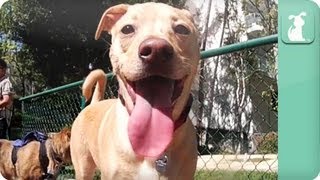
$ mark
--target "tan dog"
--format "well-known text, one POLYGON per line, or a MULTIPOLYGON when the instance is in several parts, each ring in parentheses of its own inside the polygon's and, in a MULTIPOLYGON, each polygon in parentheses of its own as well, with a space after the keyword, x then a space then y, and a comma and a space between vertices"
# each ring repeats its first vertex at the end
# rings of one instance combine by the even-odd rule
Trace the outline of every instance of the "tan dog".
MULTIPOLYGON (((36 141, 32 141, 17 150, 16 162, 14 165, 12 161, 13 146, 11 141, 6 140, 2 139, 0 142, 0 172, 4 178, 9 180, 14 179, 26 180, 31 179, 35 180, 38 179, 43 179, 43 175, 47 173, 43 171, 44 167, 42 167, 39 159, 40 147, 40 142, 36 141)), ((70 137, 71 133, 70 128, 65 128, 58 133, 53 134, 45 141, 46 155, 48 159, 48 164, 47 169, 50 174, 55 175, 51 178, 54 178, 57 174, 58 170, 62 163, 71 163, 70 148, 70 137)))
POLYGON ((200 55, 198 43, 198 33, 194 24, 192 16, 188 11, 174 8, 165 4, 157 3, 144 3, 146 4, 126 5, 122 4, 107 9, 101 19, 96 34, 97 40, 103 30, 112 34, 112 44, 110 48, 110 57, 114 73, 117 77, 119 84, 119 98, 100 101, 103 97, 105 81, 105 74, 100 70, 95 70, 88 75, 83 86, 83 93, 87 100, 90 99, 93 86, 97 83, 91 104, 81 111, 73 124, 71 136, 71 152, 72 160, 76 173, 76 179, 92 179, 96 168, 100 169, 102 179, 140 179, 144 180, 161 179, 179 179, 184 180, 193 179, 197 160, 197 147, 195 130, 191 122, 187 117, 191 106, 190 89, 195 76, 200 55))

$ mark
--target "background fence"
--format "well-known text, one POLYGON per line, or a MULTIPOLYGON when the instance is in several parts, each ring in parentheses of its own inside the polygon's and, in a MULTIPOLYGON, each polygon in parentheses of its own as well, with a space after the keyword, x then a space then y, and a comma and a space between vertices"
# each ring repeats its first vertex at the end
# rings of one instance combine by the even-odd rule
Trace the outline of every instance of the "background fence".
MULTIPOLYGON (((220 48, 201 52, 202 57, 200 73, 192 91, 195 100, 189 116, 197 129, 198 135, 198 147, 199 153, 197 179, 277 179, 277 122, 278 118, 277 111, 277 51, 276 44, 278 35, 273 35, 227 46, 220 48)), ((55 132, 66 126, 70 126, 84 105, 81 93, 81 87, 83 80, 37 94, 21 98, 22 106, 22 121, 23 133, 33 130, 48 132, 55 132)), ((109 79, 105 98, 117 97, 117 81, 111 74, 107 74, 109 79)), ((62 170, 60 178, 72 177, 72 169, 69 165, 62 170)))

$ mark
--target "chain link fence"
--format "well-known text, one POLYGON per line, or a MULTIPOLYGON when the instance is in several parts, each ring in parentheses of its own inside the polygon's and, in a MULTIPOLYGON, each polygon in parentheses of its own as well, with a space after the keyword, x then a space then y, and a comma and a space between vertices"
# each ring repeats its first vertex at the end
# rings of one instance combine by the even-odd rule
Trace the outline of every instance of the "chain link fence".
POLYGON ((191 118, 197 129, 198 133, 199 150, 198 169, 202 172, 209 173, 210 178, 218 177, 222 175, 231 179, 277 179, 278 161, 277 162, 278 144, 278 116, 277 69, 277 46, 273 44, 243 50, 226 54, 203 60, 199 80, 193 91, 194 96, 196 100, 193 105, 191 114, 191 118))
MULTIPOLYGON (((190 117, 198 132, 198 151, 199 155, 197 169, 196 179, 277 179, 277 156, 278 148, 277 143, 278 139, 277 134, 278 111, 277 104, 277 48, 274 36, 272 41, 251 46, 247 44, 238 48, 225 48, 228 50, 219 49, 206 56, 203 51, 199 76, 196 81, 192 93, 195 100, 190 113, 190 117)), ((57 88, 38 94, 25 97, 21 99, 23 110, 23 133, 34 130, 46 132, 56 132, 66 126, 70 126, 84 105, 81 93, 82 80, 68 85, 57 88)), ((117 85, 116 78, 109 74, 106 98, 117 97, 117 85)), ((72 166, 65 166, 61 171, 60 179, 73 178, 72 166)))
MULTIPOLYGON (((63 127, 70 127, 80 111, 85 105, 84 98, 82 98, 82 93, 81 88, 83 81, 79 81, 74 83, 63 86, 41 93, 22 98, 21 97, 22 107, 22 135, 34 130, 47 133, 60 131, 63 127)), ((108 81, 108 85, 105 94, 106 98, 110 98, 117 97, 117 87, 116 78, 110 74, 107 74, 108 81)), ((58 179, 65 179, 74 178, 74 172, 72 166, 66 166, 61 169, 58 179)), ((94 178, 98 179, 98 175, 94 178)))

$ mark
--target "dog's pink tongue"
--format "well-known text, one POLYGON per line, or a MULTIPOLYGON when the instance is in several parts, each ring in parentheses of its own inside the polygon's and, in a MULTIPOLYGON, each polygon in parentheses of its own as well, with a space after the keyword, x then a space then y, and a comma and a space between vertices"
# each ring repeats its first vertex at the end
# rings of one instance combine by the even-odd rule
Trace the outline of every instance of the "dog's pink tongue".
POLYGON ((133 110, 129 119, 128 130, 129 139, 134 150, 136 154, 141 156, 148 157, 158 157, 166 148, 171 141, 173 136, 174 124, 171 117, 172 115, 172 110, 171 99, 173 91, 173 81, 162 78, 153 79, 151 78, 136 83, 136 100, 135 106, 133 110))

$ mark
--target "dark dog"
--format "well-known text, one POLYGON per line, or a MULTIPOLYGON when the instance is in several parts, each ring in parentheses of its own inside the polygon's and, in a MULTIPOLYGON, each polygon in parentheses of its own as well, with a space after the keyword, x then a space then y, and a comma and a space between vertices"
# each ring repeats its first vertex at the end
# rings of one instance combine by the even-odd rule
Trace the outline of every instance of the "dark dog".
POLYGON ((9 180, 13 179, 30 180, 30 179, 35 180, 47 178, 55 178, 60 166, 64 163, 71 163, 70 148, 70 137, 71 133, 69 128, 65 128, 57 133, 53 133, 48 138, 43 144, 38 141, 32 141, 14 151, 13 141, 3 140, 5 139, 0 140, 0 172, 3 177, 9 180))

